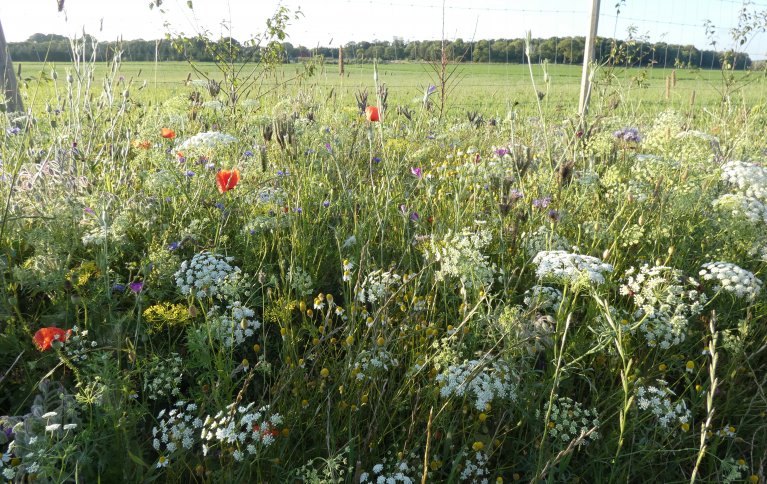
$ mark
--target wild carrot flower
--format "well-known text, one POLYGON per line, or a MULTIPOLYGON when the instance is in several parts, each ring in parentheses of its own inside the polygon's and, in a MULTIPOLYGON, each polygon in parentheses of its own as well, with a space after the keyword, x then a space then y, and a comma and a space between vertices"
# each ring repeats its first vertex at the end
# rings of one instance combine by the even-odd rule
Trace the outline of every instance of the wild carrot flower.
POLYGON ((38 330, 33 337, 34 342, 40 351, 45 351, 51 348, 51 346, 54 341, 63 342, 67 340, 71 333, 71 330, 66 330, 55 327, 46 327, 38 330))
POLYGON ((221 170, 217 173, 216 177, 219 191, 222 193, 226 192, 234 188, 239 183, 240 179, 240 173, 238 169, 231 170, 221 170))

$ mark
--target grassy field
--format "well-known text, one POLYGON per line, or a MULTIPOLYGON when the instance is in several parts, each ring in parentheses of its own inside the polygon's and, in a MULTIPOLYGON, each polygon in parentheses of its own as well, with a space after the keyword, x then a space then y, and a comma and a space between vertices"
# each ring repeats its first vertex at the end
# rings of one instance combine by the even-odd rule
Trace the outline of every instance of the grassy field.
POLYGON ((667 70, 603 70, 598 77, 590 114, 581 121, 576 114, 578 68, 552 65, 545 83, 541 67, 502 65, 461 66, 447 112, 438 113, 436 91, 423 107, 423 91, 434 82, 424 64, 381 65, 377 82, 389 85, 389 113, 380 117, 372 65, 350 65, 342 79, 332 66, 319 66, 314 76, 288 82, 303 66, 282 66, 236 100, 186 82, 190 69, 182 64, 83 65, 79 67, 23 65, 28 113, 1 113, 0 126, 0 481, 27 482, 509 483, 694 482, 764 483, 767 460, 767 231, 767 118, 764 77, 737 72, 727 92, 719 90, 723 73, 678 71, 670 101, 664 100, 667 70), (358 106, 355 91, 369 90, 367 105, 358 106))
MULTIPOLYGON (((692 106, 716 106, 728 94, 732 103, 750 106, 764 103, 767 99, 767 80, 763 73, 733 72, 734 86, 728 90, 725 86, 723 72, 710 70, 676 70, 676 83, 666 101, 666 78, 672 75, 672 69, 611 69, 605 66, 597 70, 593 110, 600 114, 610 115, 614 112, 653 113, 665 107, 689 110, 692 106)), ((488 117, 503 117, 512 105, 538 109, 528 66, 516 64, 462 64, 455 67, 449 86, 448 111, 461 114, 467 111, 478 111, 488 117)), ((265 104, 273 104, 275 99, 294 94, 300 89, 317 98, 345 104, 354 104, 354 93, 365 88, 373 95, 373 64, 346 64, 344 77, 339 76, 337 64, 318 65, 314 75, 300 81, 290 80, 306 72, 302 64, 279 66, 273 73, 263 75, 257 87, 247 94, 251 97, 258 97, 258 93, 268 93, 265 104)), ((160 63, 123 63, 120 68, 121 75, 128 81, 138 98, 159 100, 188 90, 186 79, 222 79, 222 75, 212 63, 195 65, 204 76, 181 61, 160 63), (145 82, 149 88, 142 95, 134 91, 145 82)), ((417 107, 427 86, 440 83, 432 65, 423 63, 380 64, 379 69, 380 82, 388 85, 391 104, 417 107)), ((543 105, 544 109, 562 112, 577 106, 581 74, 581 66, 551 65, 547 67, 549 83, 545 83, 543 66, 533 66, 533 75, 538 91, 546 94, 543 105)), ((28 79, 27 92, 34 105, 38 106, 50 97, 51 81, 38 82, 39 79, 49 79, 53 70, 63 77, 72 67, 60 64, 55 66, 39 63, 24 63, 21 76, 28 79)), ((94 79, 98 82, 109 70, 109 65, 96 66, 94 79)))

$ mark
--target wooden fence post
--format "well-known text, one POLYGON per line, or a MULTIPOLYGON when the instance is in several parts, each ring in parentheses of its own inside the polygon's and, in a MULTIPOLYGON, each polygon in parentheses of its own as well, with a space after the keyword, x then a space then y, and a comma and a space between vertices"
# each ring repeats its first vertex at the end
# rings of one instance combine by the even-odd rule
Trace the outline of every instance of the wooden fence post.
POLYGON ((0 89, 3 93, 5 97, 5 107, 7 112, 19 111, 23 111, 23 104, 19 92, 16 78, 7 45, 5 39, 1 21, 0 23, 0 89))

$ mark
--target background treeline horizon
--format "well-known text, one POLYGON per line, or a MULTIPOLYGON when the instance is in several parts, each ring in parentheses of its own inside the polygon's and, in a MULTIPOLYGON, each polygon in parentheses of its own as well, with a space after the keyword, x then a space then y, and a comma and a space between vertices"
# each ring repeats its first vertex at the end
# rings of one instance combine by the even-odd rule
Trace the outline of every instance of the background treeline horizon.
MULTIPOLYGON (((596 60, 601 63, 610 61, 628 67, 670 67, 720 69, 726 61, 728 67, 747 69, 753 65, 748 54, 731 51, 701 50, 694 46, 635 40, 620 40, 598 37, 595 49, 596 60)), ((185 39, 181 42, 168 40, 126 40, 118 42, 99 42, 86 35, 86 56, 90 57, 95 46, 97 61, 109 61, 117 50, 122 50, 122 61, 183 61, 214 62, 217 55, 236 53, 239 59, 257 59, 262 47, 228 38, 212 41, 198 37, 185 39)), ((393 41, 350 42, 343 46, 344 61, 348 63, 371 62, 375 59, 382 62, 403 61, 432 61, 441 59, 442 40, 406 41, 395 37, 393 41)), ((525 63, 525 39, 519 38, 470 41, 459 39, 445 42, 450 61, 478 63, 525 63)), ((72 62, 73 56, 69 38, 60 35, 37 33, 25 41, 8 43, 8 48, 12 59, 17 62, 72 62)), ((579 64, 583 62, 584 36, 532 39, 534 62, 547 61, 556 64, 579 64)), ((287 63, 318 56, 328 60, 339 60, 339 47, 308 47, 282 42, 282 60, 287 63)))

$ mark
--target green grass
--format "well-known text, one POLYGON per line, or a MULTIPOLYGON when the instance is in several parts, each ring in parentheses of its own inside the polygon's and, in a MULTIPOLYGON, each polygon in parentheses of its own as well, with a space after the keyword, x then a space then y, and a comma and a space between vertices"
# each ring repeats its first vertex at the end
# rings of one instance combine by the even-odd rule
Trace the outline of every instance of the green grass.
MULTIPOLYGON (((666 78, 672 75, 672 69, 614 69, 604 66, 598 72, 594 89, 594 111, 611 116, 616 106, 634 113, 652 113, 664 107, 683 109, 699 106, 712 106, 720 103, 728 91, 725 87, 723 72, 713 70, 676 70, 676 86, 671 89, 670 96, 666 101, 666 78)), ((447 68, 453 72, 447 106, 450 112, 463 115, 467 110, 478 111, 488 117, 503 117, 514 104, 534 110, 536 105, 536 95, 532 89, 528 66, 516 64, 461 64, 447 68)), ((373 95, 373 64, 346 64, 344 77, 339 76, 337 64, 321 64, 308 82, 290 82, 291 78, 304 72, 303 64, 280 65, 272 74, 264 76, 259 92, 270 93, 269 103, 282 96, 291 95, 302 89, 319 99, 333 97, 345 104, 354 104, 354 93, 365 88, 373 95)), ((121 75, 132 84, 132 88, 138 99, 159 100, 188 90, 185 86, 187 79, 201 79, 200 75, 186 63, 178 62, 151 63, 147 62, 121 63, 121 75), (149 88, 141 96, 135 90, 145 82, 149 88)), ((379 81, 389 87, 390 104, 417 107, 425 88, 439 81, 432 65, 424 63, 397 63, 379 65, 379 81)), ((548 65, 549 86, 544 83, 543 66, 534 66, 533 71, 538 90, 547 94, 543 104, 547 111, 568 111, 577 106, 580 87, 581 66, 548 65)), ((23 63, 21 76, 28 79, 27 92, 36 107, 50 96, 50 82, 37 82, 42 78, 49 78, 53 69, 62 77, 72 67, 64 64, 23 63)), ((752 106, 765 103, 767 86, 763 73, 736 72, 732 73, 737 85, 729 91, 731 102, 752 106)), ((220 81, 223 77, 213 64, 202 63, 196 66, 205 76, 220 81)), ((99 82, 108 71, 108 65, 95 67, 95 79, 99 82)), ((252 98, 257 95, 257 89, 249 93, 252 98)))

